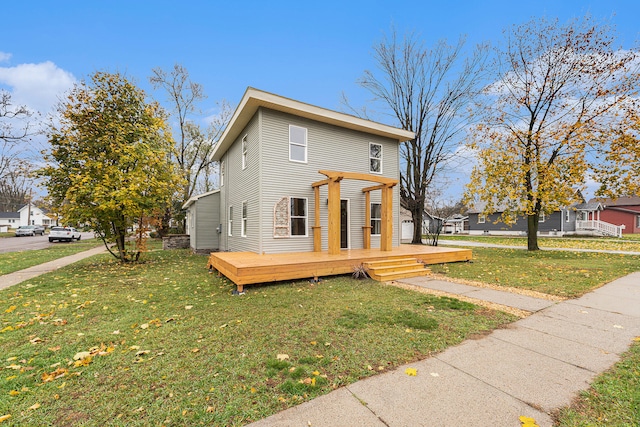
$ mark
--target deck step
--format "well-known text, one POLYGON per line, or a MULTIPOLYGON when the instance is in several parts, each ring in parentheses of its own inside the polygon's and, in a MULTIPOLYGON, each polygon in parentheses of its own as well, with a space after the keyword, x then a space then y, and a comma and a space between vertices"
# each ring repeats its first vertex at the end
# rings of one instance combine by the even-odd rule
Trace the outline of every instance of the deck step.
POLYGON ((380 281, 387 281, 396 280, 404 278, 428 275, 430 273, 430 269, 426 267, 415 258, 402 258, 402 259, 379 261, 375 261, 364 263, 370 277, 375 280, 380 281))

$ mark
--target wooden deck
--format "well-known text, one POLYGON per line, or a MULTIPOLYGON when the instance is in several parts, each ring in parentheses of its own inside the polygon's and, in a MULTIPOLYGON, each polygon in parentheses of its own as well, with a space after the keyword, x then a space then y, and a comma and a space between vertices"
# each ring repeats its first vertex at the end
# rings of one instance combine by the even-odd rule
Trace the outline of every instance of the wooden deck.
POLYGON ((402 245, 389 251, 382 251, 378 249, 366 249, 344 250, 339 254, 331 255, 327 252, 305 252, 274 254, 259 254, 251 252, 211 252, 208 262, 208 268, 216 270, 236 284, 238 292, 242 292, 244 285, 305 278, 314 279, 319 277, 352 273, 354 266, 359 266, 367 262, 399 259, 414 258, 425 264, 433 264, 463 261, 469 261, 472 257, 471 249, 461 249, 416 245, 402 245))

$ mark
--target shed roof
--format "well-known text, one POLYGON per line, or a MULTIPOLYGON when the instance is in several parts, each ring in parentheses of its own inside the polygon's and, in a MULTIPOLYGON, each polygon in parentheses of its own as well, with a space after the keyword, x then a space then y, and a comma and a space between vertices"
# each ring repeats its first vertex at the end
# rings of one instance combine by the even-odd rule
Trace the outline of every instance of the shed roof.
POLYGON ((193 196, 189 199, 183 204, 182 209, 186 209, 194 203, 201 198, 217 193, 221 190, 217 189, 212 191, 194 196, 193 196))
POLYGON ((415 134, 409 131, 390 126, 305 103, 249 87, 246 91, 211 155, 212 160, 220 160, 224 154, 243 130, 259 108, 263 107, 318 121, 325 123, 389 138, 402 142, 415 138, 415 134))

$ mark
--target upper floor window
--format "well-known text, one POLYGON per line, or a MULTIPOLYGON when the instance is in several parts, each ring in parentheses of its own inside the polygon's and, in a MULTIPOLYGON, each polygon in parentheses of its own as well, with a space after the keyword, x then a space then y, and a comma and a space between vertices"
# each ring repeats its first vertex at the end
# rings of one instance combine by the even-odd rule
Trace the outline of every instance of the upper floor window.
POLYGON ((307 130, 306 128, 290 125, 289 128, 289 160, 292 161, 306 163, 307 161, 307 130))
POLYGON ((381 203, 371 203, 371 235, 380 235, 381 233, 381 203))
POLYGON ((241 147, 242 149, 242 169, 244 170, 247 166, 247 152, 248 146, 247 139, 247 135, 245 135, 242 139, 241 147))
POLYGON ((290 236, 307 236, 307 198, 298 198, 290 197, 290 236))
POLYGON ((382 144, 370 143, 369 146, 369 154, 370 172, 375 173, 382 173, 382 144))

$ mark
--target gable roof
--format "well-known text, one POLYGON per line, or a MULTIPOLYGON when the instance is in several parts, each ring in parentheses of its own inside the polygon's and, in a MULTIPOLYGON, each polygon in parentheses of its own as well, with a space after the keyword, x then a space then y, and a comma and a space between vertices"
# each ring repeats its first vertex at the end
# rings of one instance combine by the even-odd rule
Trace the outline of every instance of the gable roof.
POLYGON ((183 204, 182 209, 186 209, 188 208, 197 201, 201 198, 217 193, 221 190, 217 189, 212 191, 194 196, 190 198, 183 204))
POLYGON ((600 201, 605 207, 622 206, 640 206, 640 196, 633 196, 631 197, 620 197, 614 200, 610 198, 596 199, 591 199, 590 202, 595 201, 600 201))
POLYGON ((249 87, 236 109, 229 123, 225 129, 211 155, 212 160, 220 160, 224 154, 237 138, 257 111, 259 107, 263 107, 333 125, 364 132, 397 140, 400 143, 415 138, 415 134, 409 131, 390 126, 305 103, 249 87))

